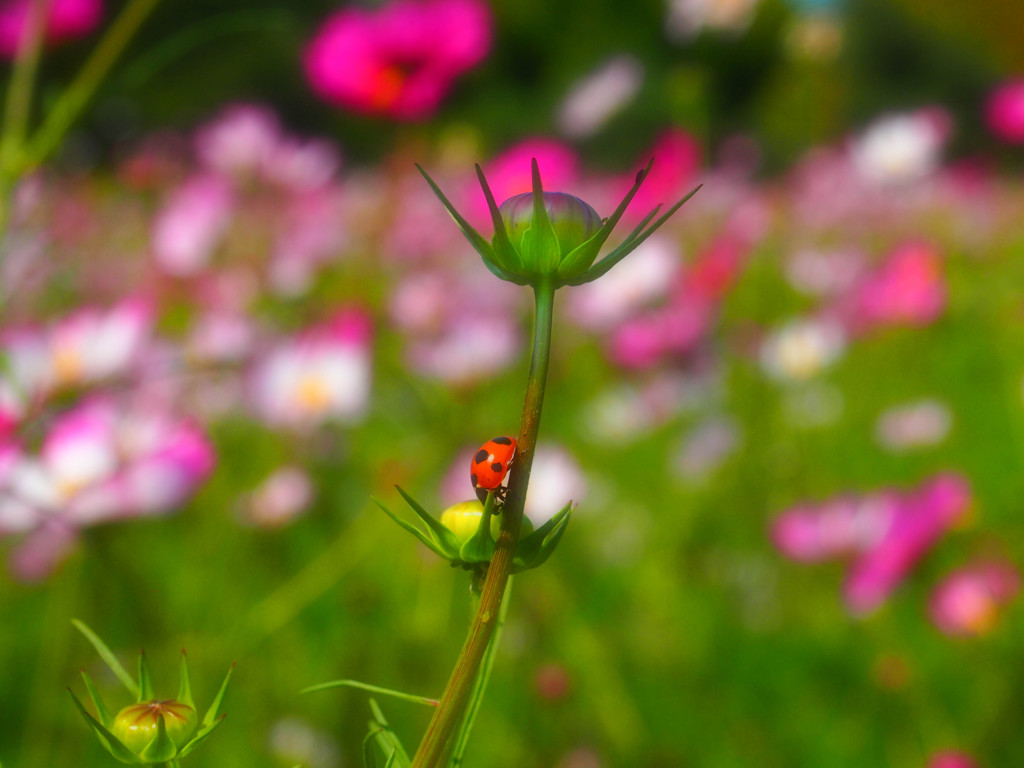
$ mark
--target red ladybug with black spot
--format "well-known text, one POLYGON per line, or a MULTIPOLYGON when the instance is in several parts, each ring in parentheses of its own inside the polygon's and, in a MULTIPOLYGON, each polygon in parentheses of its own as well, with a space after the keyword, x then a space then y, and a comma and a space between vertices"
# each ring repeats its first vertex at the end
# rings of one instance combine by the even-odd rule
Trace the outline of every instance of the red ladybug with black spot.
POLYGON ((471 482, 481 501, 486 501, 487 491, 500 491, 503 482, 514 459, 517 445, 514 438, 507 436, 499 436, 488 441, 480 448, 474 456, 471 463, 471 482))

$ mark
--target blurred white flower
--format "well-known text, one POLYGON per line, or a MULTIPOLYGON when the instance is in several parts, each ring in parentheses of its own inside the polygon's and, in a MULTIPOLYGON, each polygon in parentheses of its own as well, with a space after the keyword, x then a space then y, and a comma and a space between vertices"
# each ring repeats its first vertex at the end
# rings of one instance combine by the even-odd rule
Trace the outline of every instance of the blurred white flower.
POLYGON ((635 97, 643 82, 644 72, 641 64, 634 56, 620 55, 613 57, 575 84, 559 110, 557 121, 561 131, 572 138, 582 138, 593 134, 635 97))
POLYGON ((839 325, 828 320, 811 318, 793 321, 770 334, 763 342, 761 348, 761 363, 768 374, 779 380, 802 381, 812 378, 840 357, 845 347, 844 333, 839 325))
POLYGON ((269 739, 271 752, 279 759, 289 765, 297 763, 309 768, 334 768, 341 765, 341 754, 336 742, 327 734, 317 730, 304 721, 296 717, 286 717, 277 721, 271 728, 269 739))
POLYGON ((280 343, 258 361, 252 373, 251 386, 254 404, 259 415, 271 424, 305 429, 327 420, 354 421, 364 413, 369 395, 371 375, 370 320, 360 309, 339 312, 329 323, 309 329, 298 336, 280 343))
POLYGON ((879 418, 876 427, 876 437, 881 445, 891 451, 896 452, 934 445, 945 439, 949 432, 952 424, 952 413, 947 405, 935 399, 927 399, 918 402, 886 410, 879 418))
POLYGON ((850 153, 855 170, 868 183, 880 185, 897 185, 921 180, 937 169, 940 162, 940 154, 950 130, 948 115, 939 110, 927 109, 908 114, 887 115, 877 120, 852 142, 850 153))
POLYGON ((665 24, 668 36, 678 42, 684 42, 692 38, 705 29, 734 33, 742 32, 748 27, 759 0, 669 0, 668 13, 665 24))

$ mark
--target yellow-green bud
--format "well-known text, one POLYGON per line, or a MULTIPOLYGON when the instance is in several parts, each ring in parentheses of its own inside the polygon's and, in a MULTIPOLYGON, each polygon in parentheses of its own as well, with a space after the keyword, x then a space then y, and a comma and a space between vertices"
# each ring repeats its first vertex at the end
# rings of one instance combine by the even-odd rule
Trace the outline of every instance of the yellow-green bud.
MULTIPOLYGON (((478 531, 483 516, 484 506, 477 500, 458 502, 443 511, 440 517, 440 522, 452 532, 462 545, 478 531)), ((492 539, 497 540, 500 529, 501 519, 499 513, 491 516, 490 529, 492 539)), ((533 526, 530 520, 524 516, 522 522, 520 535, 524 536, 532 532, 533 526)))
POLYGON ((163 718, 167 735, 179 750, 195 733, 198 723, 194 708, 175 700, 151 700, 130 705, 122 709, 115 718, 110 731, 133 753, 139 754, 158 736, 158 719, 163 718))

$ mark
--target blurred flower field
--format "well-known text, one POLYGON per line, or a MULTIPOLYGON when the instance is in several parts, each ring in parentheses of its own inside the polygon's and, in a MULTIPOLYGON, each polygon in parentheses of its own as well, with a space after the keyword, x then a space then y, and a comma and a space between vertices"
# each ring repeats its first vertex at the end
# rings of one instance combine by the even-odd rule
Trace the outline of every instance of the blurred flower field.
MULTIPOLYGON (((113 765, 64 694, 86 669, 115 711, 129 703, 71 619, 93 627, 126 665, 145 647, 156 691, 176 689, 179 649, 187 648, 197 700, 213 700, 226 668, 237 663, 222 709, 228 718, 189 764, 332 768, 361 765, 369 696, 361 690, 298 691, 340 677, 438 698, 470 621, 467 577, 400 532, 370 498, 397 504, 397 484, 437 511, 474 497, 467 466, 485 438, 515 433, 529 358, 531 296, 490 274, 415 167, 418 163, 487 238, 493 222, 472 166, 479 162, 498 202, 530 190, 533 158, 548 189, 578 194, 606 218, 653 157, 654 163, 610 244, 702 184, 685 206, 602 279, 558 292, 547 398, 525 514, 536 527, 573 500, 572 522, 546 566, 517 576, 497 661, 464 764, 497 768, 608 768, 612 766, 992 768, 1022 764, 1024 479, 1024 62, 991 24, 946 5, 928 22, 915 0, 886 3, 650 2, 632 14, 614 4, 568 3, 559 11, 479 0, 390 0, 378 4, 158 3, 77 120, 46 153, 60 125, 60 89, 136 2, 2 0, 0 55, 13 60, 0 141, 0 198, 6 223, 0 250, 0 603, 0 762, 7 767, 113 765), (41 49, 35 112, 20 130, 11 118, 35 12, 41 49), (901 48, 905 61, 890 71, 865 53, 901 48), (989 43, 983 50, 944 37, 947 24, 989 43), (959 64, 922 79, 937 49, 959 64)), ((381 699, 390 724, 412 752, 432 713, 414 703, 381 699)))

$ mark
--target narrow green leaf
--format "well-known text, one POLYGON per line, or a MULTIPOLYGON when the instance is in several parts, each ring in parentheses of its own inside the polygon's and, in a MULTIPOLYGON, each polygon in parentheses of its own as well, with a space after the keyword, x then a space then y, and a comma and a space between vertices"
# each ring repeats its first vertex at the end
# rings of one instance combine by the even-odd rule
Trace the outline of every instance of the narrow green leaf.
POLYGON ((128 689, 132 696, 138 697, 139 687, 105 643, 83 622, 77 619, 71 619, 72 623, 92 645, 98 654, 124 686, 128 689))
POLYGON ((450 551, 459 552, 459 543, 455 535, 436 518, 428 513, 425 509, 400 487, 396 485, 398 491, 414 511, 427 526, 443 549, 450 551))
POLYGON ((151 679, 148 664, 144 650, 140 650, 138 658, 138 669, 139 685, 138 702, 148 701, 154 698, 151 679))
POLYGON ((451 558, 432 537, 401 518, 389 510, 384 504, 374 497, 370 498, 395 522, 401 527, 413 535, 432 551, 441 557, 447 559, 451 558))
POLYGON ((394 768, 397 761, 397 752, 392 752, 390 756, 385 764, 384 768, 394 768))
POLYGON ((373 750, 376 742, 377 730, 371 722, 369 731, 362 744, 362 752, 364 768, 376 768, 376 761, 373 750))
POLYGON ((430 698, 407 693, 349 679, 340 679, 310 686, 301 690, 299 694, 304 694, 342 687, 349 687, 389 696, 410 702, 432 706, 438 706, 438 700, 430 698))
POLYGON ((178 751, 176 746, 167 734, 165 720, 161 713, 157 718, 158 731, 156 736, 145 748, 140 755, 144 762, 151 763, 167 762, 175 757, 178 751))
POLYGON ((397 768, 409 768, 410 759, 400 740, 384 717, 383 713, 376 701, 371 698, 369 704, 376 723, 380 729, 377 734, 377 742, 384 754, 390 758, 394 755, 397 768))
POLYGON ((97 712, 99 721, 105 726, 109 728, 112 723, 112 718, 90 677, 84 670, 81 670, 81 675, 91 699, 97 712))
POLYGON ((491 535, 491 520, 494 513, 495 501, 495 493, 489 490, 480 522, 476 531, 462 546, 460 550, 460 559, 468 563, 481 563, 490 562, 495 550, 495 543, 491 535))
POLYGON ((432 179, 420 165, 416 164, 417 169, 428 183, 436 197, 437 197, 463 233, 466 238, 474 248, 485 260, 489 259, 497 263, 494 251, 490 244, 477 232, 455 208, 432 179))
POLYGON ((207 738, 225 719, 227 714, 221 716, 208 725, 202 726, 196 734, 183 746, 177 757, 184 757, 191 753, 197 745, 207 738))
POLYGON ((484 654, 478 674, 471 693, 465 716, 455 736, 455 743, 449 768, 457 768, 461 765, 471 732, 484 697, 495 661, 508 609, 513 578, 510 576, 506 584, 496 625, 484 654))
POLYGON ((589 282, 600 277, 606 273, 627 255, 634 250, 659 228, 684 204, 703 186, 699 185, 674 205, 652 225, 646 231, 635 237, 628 238, 614 250, 575 281, 571 284, 577 285, 585 282, 589 282))
POLYGON ((78 710, 89 725, 106 750, 119 761, 130 764, 138 764, 142 761, 133 753, 91 715, 87 711, 75 695, 68 689, 78 710))
POLYGON ((183 649, 181 653, 180 681, 178 697, 178 701, 183 703, 195 710, 195 705, 193 699, 186 651, 183 649))
POLYGON ((207 727, 211 725, 217 716, 236 663, 232 663, 217 694, 202 720, 202 727, 207 727))

